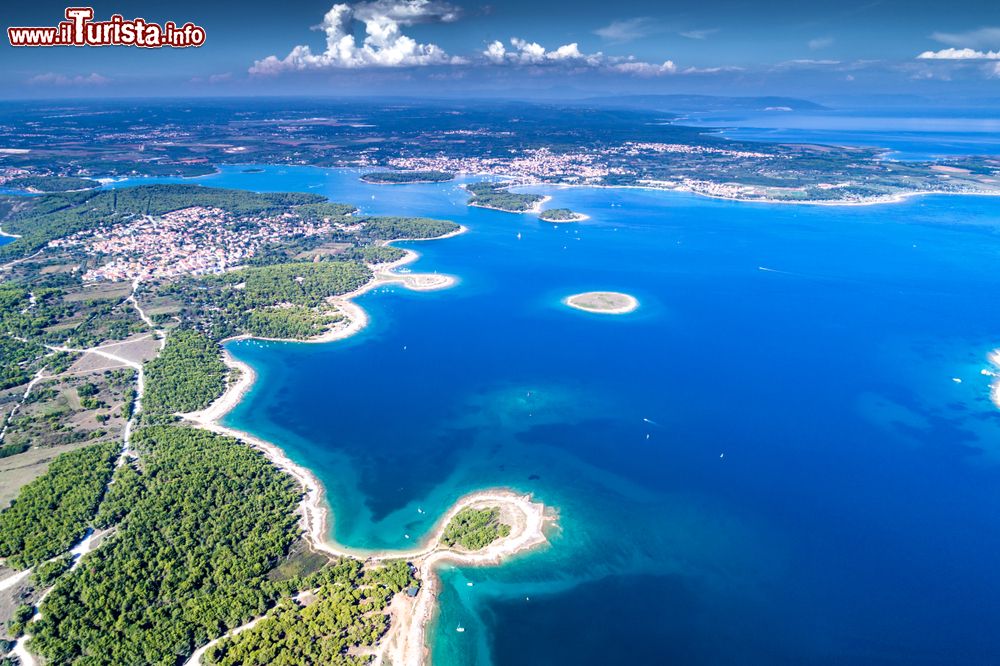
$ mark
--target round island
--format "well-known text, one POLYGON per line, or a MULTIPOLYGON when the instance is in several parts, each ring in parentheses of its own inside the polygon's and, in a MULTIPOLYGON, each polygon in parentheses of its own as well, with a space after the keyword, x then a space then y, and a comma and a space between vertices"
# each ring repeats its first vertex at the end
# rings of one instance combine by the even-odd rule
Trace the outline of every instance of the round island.
POLYGON ((621 292, 595 291, 572 295, 563 300, 564 304, 574 308, 593 313, 604 314, 627 314, 638 308, 640 302, 633 296, 621 292))

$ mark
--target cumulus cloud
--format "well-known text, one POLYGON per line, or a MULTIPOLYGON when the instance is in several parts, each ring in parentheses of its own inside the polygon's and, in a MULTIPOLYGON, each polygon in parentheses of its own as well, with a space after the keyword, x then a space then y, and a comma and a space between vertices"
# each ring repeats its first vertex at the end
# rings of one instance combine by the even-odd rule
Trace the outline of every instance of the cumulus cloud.
POLYGON ((358 20, 363 21, 387 19, 405 25, 434 22, 454 22, 462 15, 460 9, 447 3, 436 0, 372 0, 354 5, 354 12, 358 20))
POLYGON ((581 52, 577 43, 566 44, 550 50, 538 43, 515 37, 509 40, 509 48, 499 40, 490 43, 481 54, 487 63, 498 65, 539 66, 561 66, 583 68, 641 76, 656 76, 675 73, 679 70, 672 61, 668 60, 658 64, 639 61, 632 57, 608 56, 601 52, 589 53, 581 52))
POLYGON ((1000 60, 1000 51, 987 51, 977 50, 970 48, 949 48, 937 51, 925 51, 917 56, 918 59, 931 60, 1000 60))
MULTIPOLYGON (((325 33, 325 49, 315 54, 309 45, 296 45, 283 59, 273 55, 256 61, 249 70, 251 75, 273 75, 285 72, 369 68, 411 67, 429 65, 444 65, 547 67, 563 66, 569 70, 592 69, 646 76, 675 73, 678 68, 669 60, 660 64, 639 62, 632 57, 608 56, 601 52, 584 53, 576 41, 550 49, 536 42, 513 36, 507 43, 497 40, 488 44, 484 51, 469 58, 449 55, 436 44, 420 44, 404 33, 403 28, 419 23, 456 21, 459 17, 459 9, 440 0, 366 0, 355 4, 335 4, 325 15, 321 24, 315 28, 325 33), (360 44, 354 33, 357 24, 363 24, 365 35, 360 44)), ((628 39, 648 27, 648 18, 614 23, 598 31, 609 39, 628 39)))
POLYGON ((580 51, 577 43, 572 43, 560 46, 553 50, 549 50, 537 43, 515 37, 510 39, 510 45, 509 49, 499 40, 490 43, 482 54, 489 63, 496 64, 536 65, 561 63, 566 64, 577 64, 593 67, 600 66, 605 60, 603 53, 586 54, 580 51))
POLYGON ((255 62, 249 71, 255 75, 275 74, 286 71, 297 71, 370 67, 401 67, 454 64, 460 63, 463 59, 451 57, 437 45, 419 43, 402 32, 402 27, 426 22, 451 22, 459 17, 458 9, 448 4, 434 0, 374 0, 353 5, 335 4, 325 15, 322 22, 317 28, 326 34, 326 47, 322 53, 315 54, 308 45, 296 45, 284 59, 273 55, 255 62), (354 21, 364 23, 365 39, 359 45, 354 34, 354 21))
POLYGON ((110 82, 110 79, 96 73, 92 73, 86 76, 82 75, 69 76, 50 72, 31 77, 28 81, 29 84, 36 85, 75 86, 95 86, 104 85, 110 82))
POLYGON ((974 30, 955 33, 935 32, 930 36, 934 40, 953 47, 990 48, 1000 47, 1000 27, 984 27, 974 30))
POLYGON ((629 19, 617 20, 604 27, 594 30, 595 34, 610 42, 623 43, 641 39, 654 33, 656 29, 653 19, 646 17, 638 17, 629 19))

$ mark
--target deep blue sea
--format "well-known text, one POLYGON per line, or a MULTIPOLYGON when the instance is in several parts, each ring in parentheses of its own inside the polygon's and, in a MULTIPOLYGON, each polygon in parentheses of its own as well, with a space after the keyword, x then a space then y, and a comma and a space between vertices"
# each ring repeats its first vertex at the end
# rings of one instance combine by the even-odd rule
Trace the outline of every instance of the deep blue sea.
POLYGON ((1000 662, 1000 412, 988 400, 987 354, 1000 343, 1000 198, 932 196, 868 207, 818 207, 732 203, 677 193, 610 189, 541 189, 562 206, 589 214, 588 222, 554 226, 531 217, 467 207, 457 184, 390 186, 364 185, 354 172, 268 166, 262 174, 234 168, 195 181, 206 185, 319 192, 372 213, 444 217, 469 226, 469 233, 448 240, 410 244, 423 255, 412 270, 445 272, 461 278, 453 289, 428 294, 387 287, 359 298, 372 324, 357 337, 329 344, 237 342, 229 349, 259 372, 258 384, 225 422, 277 442, 324 481, 334 516, 332 538, 355 548, 411 547, 457 497, 479 488, 504 485, 532 494, 560 512, 550 546, 495 568, 447 568, 432 643, 434 666, 596 664, 991 664, 1000 662), (559 301, 574 292, 607 289, 635 294, 642 306, 630 316, 601 316, 570 310, 559 301))
POLYGON ((686 125, 705 125, 712 128, 725 127, 720 133, 731 139, 792 143, 810 143, 887 148, 886 158, 896 160, 935 160, 964 155, 1000 155, 1000 115, 995 108, 944 109, 923 107, 897 107, 878 110, 841 108, 810 111, 785 112, 781 111, 696 114, 677 122, 686 125))

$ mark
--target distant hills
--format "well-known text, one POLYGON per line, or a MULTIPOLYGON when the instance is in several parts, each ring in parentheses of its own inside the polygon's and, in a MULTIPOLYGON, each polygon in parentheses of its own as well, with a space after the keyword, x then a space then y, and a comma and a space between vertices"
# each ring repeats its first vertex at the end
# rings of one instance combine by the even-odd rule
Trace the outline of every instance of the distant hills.
POLYGON ((774 96, 742 97, 714 96, 710 95, 652 94, 654 95, 628 95, 608 97, 590 97, 578 101, 585 103, 611 107, 655 110, 667 112, 709 112, 732 111, 763 111, 767 110, 786 111, 823 110, 828 108, 810 101, 796 98, 774 96))

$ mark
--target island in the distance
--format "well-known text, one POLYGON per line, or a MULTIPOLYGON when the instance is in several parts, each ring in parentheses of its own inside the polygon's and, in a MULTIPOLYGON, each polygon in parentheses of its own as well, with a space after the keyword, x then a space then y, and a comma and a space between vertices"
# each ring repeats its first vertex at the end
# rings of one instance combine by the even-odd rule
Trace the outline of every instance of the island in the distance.
POLYGON ((569 296, 562 302, 571 307, 589 312, 603 314, 628 314, 638 308, 639 303, 636 298, 628 294, 618 292, 594 291, 569 296))
POLYGON ((413 170, 409 171, 383 171, 366 173, 361 176, 362 181, 375 184, 404 184, 427 183, 437 183, 450 181, 454 179, 455 175, 449 172, 433 170, 413 170))
POLYGON ((567 208, 544 209, 539 215, 539 219, 546 222, 559 223, 576 222, 588 219, 586 215, 579 213, 567 208))
POLYGON ((34 176, 26 176, 9 179, 3 184, 6 188, 14 190, 21 190, 35 194, 65 192, 73 192, 87 190, 99 187, 101 183, 88 178, 72 177, 52 175, 38 175, 34 176))

